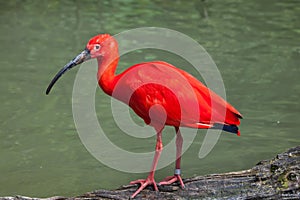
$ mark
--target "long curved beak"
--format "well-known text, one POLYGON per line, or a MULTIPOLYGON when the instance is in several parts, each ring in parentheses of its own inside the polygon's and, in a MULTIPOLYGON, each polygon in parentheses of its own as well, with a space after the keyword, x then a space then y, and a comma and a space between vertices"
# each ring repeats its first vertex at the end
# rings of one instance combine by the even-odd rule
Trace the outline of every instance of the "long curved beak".
POLYGON ((90 52, 87 48, 83 51, 68 63, 57 73, 48 86, 46 92, 47 96, 49 94, 51 89, 53 86, 62 75, 67 71, 75 66, 80 64, 87 60, 88 60, 92 57, 90 57, 90 52))

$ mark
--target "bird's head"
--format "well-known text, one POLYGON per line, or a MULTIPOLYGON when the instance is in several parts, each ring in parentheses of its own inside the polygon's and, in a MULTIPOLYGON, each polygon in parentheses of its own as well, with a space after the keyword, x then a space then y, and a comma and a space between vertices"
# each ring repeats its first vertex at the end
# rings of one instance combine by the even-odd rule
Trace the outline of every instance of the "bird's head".
POLYGON ((115 48, 116 44, 115 39, 111 36, 108 34, 101 34, 96 36, 95 36, 89 40, 84 50, 68 63, 57 73, 50 83, 46 91, 46 94, 49 94, 50 91, 53 86, 56 82, 65 72, 74 67, 90 59, 96 58, 100 59, 105 56, 106 53, 111 51, 112 48, 115 48))
POLYGON ((104 56, 106 54, 104 53, 110 52, 110 48, 114 42, 114 38, 108 34, 102 34, 95 36, 89 40, 89 41, 86 46, 85 50, 89 52, 90 56, 90 58, 100 58, 104 56))

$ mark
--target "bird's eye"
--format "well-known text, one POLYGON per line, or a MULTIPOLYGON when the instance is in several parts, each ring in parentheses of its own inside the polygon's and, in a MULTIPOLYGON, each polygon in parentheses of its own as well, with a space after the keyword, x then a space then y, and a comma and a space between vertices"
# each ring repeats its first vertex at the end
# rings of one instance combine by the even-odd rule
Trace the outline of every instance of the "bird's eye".
POLYGON ((98 44, 97 43, 94 47, 94 50, 99 50, 100 49, 100 45, 98 44))

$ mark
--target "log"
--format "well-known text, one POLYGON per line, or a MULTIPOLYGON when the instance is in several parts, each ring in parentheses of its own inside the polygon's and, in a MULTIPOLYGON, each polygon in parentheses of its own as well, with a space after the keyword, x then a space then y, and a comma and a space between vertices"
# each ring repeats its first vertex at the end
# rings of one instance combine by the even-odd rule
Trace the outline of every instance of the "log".
MULTIPOLYGON (((274 159, 261 161, 251 169, 242 171, 219 174, 214 174, 184 179, 185 189, 181 189, 176 183, 170 186, 159 186, 160 191, 156 192, 150 187, 141 192, 135 199, 300 199, 300 145, 283 153, 277 155, 274 159)), ((49 200, 62 200, 97 199, 114 199, 118 200, 129 199, 129 198, 137 188, 137 186, 131 185, 127 185, 115 190, 98 190, 75 197, 50 197, 49 200)), ((35 198, 20 196, 16 196, 14 197, 2 197, 0 200, 39 200, 39 198, 35 198)))

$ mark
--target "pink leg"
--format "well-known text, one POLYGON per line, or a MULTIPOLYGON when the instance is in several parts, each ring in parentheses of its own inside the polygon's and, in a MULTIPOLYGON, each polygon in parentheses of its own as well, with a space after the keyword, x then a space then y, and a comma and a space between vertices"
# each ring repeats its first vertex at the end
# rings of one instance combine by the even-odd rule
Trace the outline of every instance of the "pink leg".
POLYGON ((158 130, 159 129, 156 129, 157 133, 157 140, 156 144, 155 153, 153 161, 150 172, 148 176, 144 181, 144 179, 140 179, 135 181, 130 182, 130 184, 139 184, 141 185, 137 191, 130 197, 133 198, 139 193, 146 187, 149 185, 153 185, 156 192, 158 190, 154 177, 155 172, 158 161, 163 148, 162 139, 162 129, 158 130))
POLYGON ((179 181, 182 188, 184 188, 185 187, 181 177, 181 173, 180 168, 181 161, 182 147, 183 139, 181 133, 179 129, 179 127, 175 127, 176 133, 176 160, 175 171, 173 176, 169 176, 164 179, 164 180, 159 183, 161 185, 168 185, 173 183, 177 181, 179 181))

